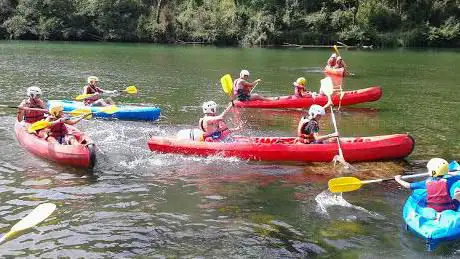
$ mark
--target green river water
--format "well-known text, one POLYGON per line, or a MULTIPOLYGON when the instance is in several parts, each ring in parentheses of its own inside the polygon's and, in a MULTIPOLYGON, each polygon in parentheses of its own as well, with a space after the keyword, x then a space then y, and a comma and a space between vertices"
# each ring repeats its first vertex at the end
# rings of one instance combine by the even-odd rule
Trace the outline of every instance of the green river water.
MULTIPOLYGON (((139 88, 139 95, 117 97, 115 102, 159 106, 162 110, 162 118, 156 122, 140 122, 88 120, 77 124, 96 142, 98 162, 92 174, 86 171, 65 167, 34 157, 18 145, 13 130, 15 109, 0 109, 0 225, 0 232, 5 232, 33 208, 42 202, 54 202, 58 208, 47 220, 0 245, 0 256, 93 258, 120 257, 279 258, 389 258, 459 257, 460 242, 443 244, 433 253, 426 252, 423 241, 403 229, 402 206, 409 193, 392 182, 365 186, 358 191, 334 196, 326 191, 328 179, 347 173, 339 166, 335 168, 331 163, 298 164, 253 162, 221 157, 202 158, 149 152, 146 143, 150 135, 174 135, 179 129, 195 127, 201 115, 201 102, 215 100, 222 110, 228 101, 220 86, 219 77, 230 72, 234 79, 242 68, 250 69, 252 79, 263 78, 255 92, 268 96, 288 95, 293 92, 292 83, 299 76, 307 77, 307 88, 317 91, 322 77, 321 68, 332 51, 288 49, 248 49, 140 44, 18 42, 0 41, 0 87, 3 104, 16 105, 24 98, 26 87, 33 85, 41 86, 45 99, 69 99, 79 94, 88 76, 97 75, 103 88, 112 89, 135 85, 139 88)), ((434 157, 460 160, 458 82, 460 53, 452 50, 432 50, 350 51, 342 50, 342 54, 356 77, 346 79, 345 89, 357 89, 375 85, 381 85, 384 93, 381 100, 342 109, 336 114, 341 136, 365 136, 408 132, 416 139, 415 151, 404 161, 361 163, 353 164, 361 169, 356 175, 362 179, 380 178, 406 172, 423 172, 427 160, 434 157)), ((287 110, 242 109, 240 114, 245 122, 241 135, 293 136, 302 111, 287 110)), ((322 131, 329 133, 333 131, 328 117, 321 122, 322 131)))

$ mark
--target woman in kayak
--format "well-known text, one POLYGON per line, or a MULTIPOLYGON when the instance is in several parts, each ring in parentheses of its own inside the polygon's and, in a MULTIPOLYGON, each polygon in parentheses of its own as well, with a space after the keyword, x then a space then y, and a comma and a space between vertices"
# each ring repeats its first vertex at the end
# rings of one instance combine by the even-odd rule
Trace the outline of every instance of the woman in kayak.
POLYGON ((199 119, 199 127, 203 132, 203 140, 207 142, 218 142, 227 140, 229 135, 233 132, 239 130, 240 127, 229 129, 225 122, 224 122, 223 118, 228 112, 232 107, 231 103, 220 115, 216 115, 217 111, 217 105, 213 100, 208 102, 204 102, 202 106, 205 116, 199 119))
POLYGON ((294 88, 295 87, 294 91, 294 95, 297 97, 302 98, 300 97, 305 97, 309 94, 308 93, 305 87, 306 85, 306 79, 303 77, 299 77, 293 84, 294 88))
POLYGON ((84 87, 83 92, 83 94, 89 94, 93 95, 89 97, 84 99, 84 104, 87 106, 105 106, 114 105, 113 101, 109 98, 104 99, 100 98, 100 94, 103 93, 109 93, 113 94, 119 92, 116 90, 110 91, 102 89, 103 88, 98 87, 98 83, 99 81, 98 77, 94 76, 90 76, 87 80, 88 84, 84 87))
MULTIPOLYGON (((419 189, 427 189, 427 196, 426 207, 432 208, 438 212, 441 212, 445 210, 456 210, 458 206, 458 199, 450 197, 450 189, 452 184, 460 180, 460 176, 454 176, 448 175, 448 168, 449 164, 446 160, 439 158, 432 158, 427 165, 428 172, 431 173, 431 177, 426 180, 412 183, 407 182, 401 179, 401 175, 396 175, 395 180, 404 187, 412 190, 419 189)), ((455 190, 455 195, 456 197, 458 192, 460 195, 460 190, 455 190)))
POLYGON ((71 145, 78 144, 77 140, 74 135, 68 134, 67 128, 64 124, 72 125, 76 124, 81 120, 89 114, 82 115, 76 119, 63 118, 63 105, 59 105, 50 107, 49 112, 49 116, 44 120, 49 121, 51 125, 42 132, 41 133, 47 141, 53 143, 57 143, 65 145, 71 145))
POLYGON ((297 132, 298 136, 297 141, 301 143, 308 144, 322 144, 324 140, 331 138, 338 137, 338 133, 336 132, 326 135, 319 135, 319 120, 322 118, 320 117, 325 115, 325 110, 323 106, 317 105, 312 105, 310 108, 307 116, 302 117, 299 123, 297 132))
POLYGON ((31 87, 27 88, 27 93, 28 99, 25 99, 20 103, 19 108, 17 115, 17 119, 19 122, 23 121, 27 123, 33 123, 44 119, 44 111, 40 111, 23 109, 20 108, 29 108, 46 109, 46 105, 41 98, 42 92, 40 88, 36 86, 31 87))
POLYGON ((233 84, 234 96, 237 100, 241 101, 256 100, 270 100, 268 99, 263 97, 263 96, 256 94, 251 94, 251 90, 260 82, 263 80, 259 79, 258 79, 253 82, 248 82, 249 76, 249 71, 247 70, 241 70, 239 78, 235 80, 233 84))
POLYGON ((328 67, 332 68, 336 66, 337 59, 337 57, 336 53, 333 53, 330 57, 327 62, 327 66, 330 66, 328 67))

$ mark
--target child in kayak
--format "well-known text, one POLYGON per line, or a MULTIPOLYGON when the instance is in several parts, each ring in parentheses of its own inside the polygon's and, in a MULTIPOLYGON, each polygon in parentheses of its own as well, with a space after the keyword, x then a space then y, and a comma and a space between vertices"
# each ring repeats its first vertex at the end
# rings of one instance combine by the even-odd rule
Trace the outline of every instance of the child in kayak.
POLYGON ((300 98, 302 97, 306 97, 308 94, 305 87, 306 85, 306 79, 303 77, 299 77, 293 84, 294 88, 295 86, 294 94, 295 96, 300 98))
POLYGON ((117 90, 109 91, 98 87, 98 83, 99 81, 98 77, 94 76, 91 76, 87 78, 88 85, 85 86, 83 90, 83 94, 92 94, 92 96, 84 99, 84 104, 87 106, 105 106, 114 105, 113 101, 109 98, 104 99, 100 98, 100 94, 103 93, 111 93, 113 94, 118 92, 117 90))
POLYGON ((27 123, 33 123, 44 119, 44 111, 39 111, 33 110, 21 109, 22 107, 29 108, 46 109, 46 105, 41 98, 42 92, 40 88, 36 86, 31 87, 27 88, 27 93, 28 99, 23 100, 20 104, 17 115, 17 119, 19 122, 23 121, 27 123))
POLYGON ((302 117, 299 123, 297 133, 298 136, 297 141, 298 142, 306 144, 322 144, 324 140, 331 138, 338 137, 338 133, 336 132, 326 135, 319 135, 319 120, 322 118, 320 117, 325 115, 325 110, 323 106, 317 105, 312 105, 310 108, 307 116, 302 117))
POLYGON ((263 96, 256 94, 251 94, 251 89, 253 89, 258 83, 262 81, 261 79, 258 79, 253 82, 248 82, 249 76, 249 71, 247 70, 241 70, 240 75, 240 77, 234 81, 233 86, 234 95, 235 99, 240 100, 238 101, 259 100, 270 100, 268 99, 263 97, 263 96))
POLYGON ((49 112, 49 116, 44 120, 50 122, 51 126, 42 131, 40 135, 42 135, 49 142, 53 143, 57 143, 65 145, 71 145, 78 144, 78 142, 74 135, 68 134, 68 130, 65 124, 72 125, 76 124, 85 117, 88 115, 82 115, 76 119, 72 119, 64 118, 63 107, 62 105, 58 105, 50 107, 49 112))
MULTIPOLYGON (((448 175, 448 168, 449 164, 446 160, 439 158, 432 158, 427 165, 428 172, 431 173, 431 177, 426 180, 412 183, 407 182, 401 179, 401 175, 396 175, 395 180, 402 186, 411 190, 420 189, 427 189, 427 196, 426 207, 432 208, 438 212, 441 212, 445 210, 456 210, 458 207, 458 200, 450 196, 450 189, 452 184, 460 180, 460 176, 456 176, 448 175)), ((455 190, 455 197, 460 190, 455 190)))
POLYGON ((203 140, 207 142, 215 142, 226 141, 231 133, 240 129, 240 127, 229 129, 225 122, 224 122, 223 118, 228 112, 232 107, 231 103, 220 115, 216 115, 217 111, 217 105, 213 100, 208 102, 204 102, 202 106, 205 116, 199 119, 199 127, 203 132, 203 140))

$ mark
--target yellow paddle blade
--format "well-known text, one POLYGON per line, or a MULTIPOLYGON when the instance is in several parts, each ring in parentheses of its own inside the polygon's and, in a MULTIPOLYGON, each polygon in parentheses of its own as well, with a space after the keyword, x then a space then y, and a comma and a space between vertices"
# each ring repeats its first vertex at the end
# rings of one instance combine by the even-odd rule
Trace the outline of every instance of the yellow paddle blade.
POLYGON ((80 108, 73 110, 69 112, 72 116, 79 116, 87 114, 91 114, 93 112, 90 109, 86 108, 80 108))
POLYGON ((124 91, 128 93, 129 94, 137 94, 138 91, 137 90, 136 86, 132 85, 133 86, 128 86, 124 91))
POLYGON ((336 45, 333 45, 333 47, 337 55, 340 56, 340 53, 336 45))
POLYGON ((7 233, 0 239, 0 243, 4 241, 7 237, 12 235, 20 231, 33 227, 44 220, 53 213, 56 208, 56 205, 51 203, 45 203, 38 206, 33 210, 24 218, 14 225, 8 233, 7 233))
POLYGON ((38 121, 29 126, 28 131, 29 133, 33 133, 39 130, 49 127, 51 125, 50 122, 43 120, 39 121, 38 121))
POLYGON ((94 95, 92 94, 80 94, 82 95, 77 95, 79 96, 75 97, 75 100, 80 101, 92 96, 94 95))
POLYGON ((335 178, 328 181, 328 185, 330 192, 334 193, 343 192, 348 192, 360 189, 363 183, 358 179, 354 177, 341 177, 339 178, 335 178))
POLYGON ((233 86, 233 81, 230 74, 226 74, 220 79, 223 90, 227 95, 232 96, 233 86))
POLYGON ((118 111, 118 108, 114 105, 109 105, 111 106, 107 106, 102 108, 97 112, 102 112, 108 114, 112 114, 118 111))

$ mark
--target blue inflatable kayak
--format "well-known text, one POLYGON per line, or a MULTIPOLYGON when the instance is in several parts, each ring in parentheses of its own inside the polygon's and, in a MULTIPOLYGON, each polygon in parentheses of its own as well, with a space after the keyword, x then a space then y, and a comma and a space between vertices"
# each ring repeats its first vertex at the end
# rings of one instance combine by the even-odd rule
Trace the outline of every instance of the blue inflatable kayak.
POLYGON ((160 108, 156 107, 129 106, 125 105, 116 105, 116 110, 114 113, 110 113, 100 112, 103 107, 93 106, 84 106, 83 102, 72 101, 64 100, 48 100, 48 107, 52 105, 63 105, 65 111, 71 111, 77 109, 89 109, 94 112, 93 116, 99 118, 104 118, 126 120, 144 120, 149 121, 158 119, 160 115, 160 108))
MULTIPOLYGON (((417 234, 426 240, 427 250, 432 251, 441 241, 454 240, 460 239, 460 211, 447 210, 440 213, 437 213, 434 209, 426 207, 426 195, 427 197, 426 189, 417 189, 410 195, 405 204, 403 210, 403 218, 406 225, 406 229, 417 234)), ((450 188, 451 197, 454 197, 454 193, 457 188, 460 188, 460 180, 452 185, 451 190, 450 188)))

